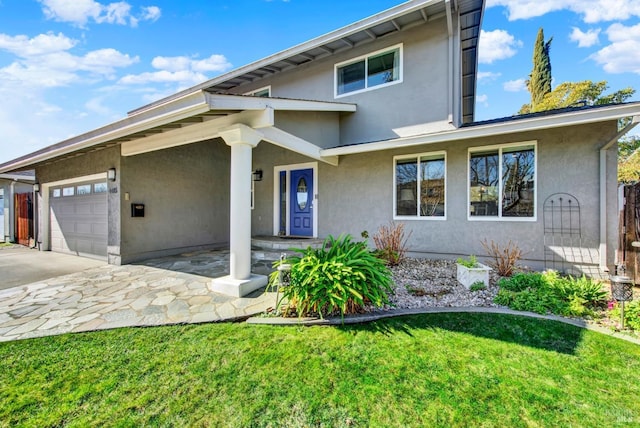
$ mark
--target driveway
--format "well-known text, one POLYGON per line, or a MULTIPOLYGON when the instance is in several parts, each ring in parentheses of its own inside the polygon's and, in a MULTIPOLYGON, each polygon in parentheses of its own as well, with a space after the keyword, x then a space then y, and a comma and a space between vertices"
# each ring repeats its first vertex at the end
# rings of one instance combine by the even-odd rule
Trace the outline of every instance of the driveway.
POLYGON ((0 290, 28 284, 101 266, 105 266, 107 262, 81 257, 72 256, 48 251, 40 251, 17 245, 10 247, 0 247, 0 290))

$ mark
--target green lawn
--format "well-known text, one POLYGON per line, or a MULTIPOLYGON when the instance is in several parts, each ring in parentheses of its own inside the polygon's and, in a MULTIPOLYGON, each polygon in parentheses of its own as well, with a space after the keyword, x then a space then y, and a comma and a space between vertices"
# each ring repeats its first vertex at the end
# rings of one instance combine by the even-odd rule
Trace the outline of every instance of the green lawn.
POLYGON ((604 335, 557 322, 504 315, 450 313, 395 318, 364 325, 333 327, 278 327, 237 324, 213 324, 118 330, 44 338, 0 344, 0 426, 204 426, 219 427, 372 426, 376 427, 405 426, 580 426, 640 426, 640 346, 604 335))

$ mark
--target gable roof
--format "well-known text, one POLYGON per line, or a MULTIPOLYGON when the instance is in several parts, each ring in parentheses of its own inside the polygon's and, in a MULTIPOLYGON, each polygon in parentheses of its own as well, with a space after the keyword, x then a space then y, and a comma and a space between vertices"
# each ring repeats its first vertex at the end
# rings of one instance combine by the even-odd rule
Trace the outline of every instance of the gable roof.
POLYGON ((460 54, 462 74, 462 93, 456 96, 462 98, 463 123, 473 120, 477 66, 477 50, 484 0, 411 0, 382 12, 232 71, 132 111, 125 118, 42 149, 1 165, 0 172, 33 167, 39 163, 79 153, 100 149, 194 123, 208 120, 216 116, 233 114, 241 110, 251 110, 259 107, 290 110, 345 111, 355 111, 355 105, 335 102, 295 100, 263 99, 233 95, 224 95, 231 89, 274 74, 294 69, 310 62, 372 42, 382 37, 439 19, 446 19, 450 35, 456 26, 453 20, 452 11, 457 10, 460 16, 460 54))
POLYGON ((477 50, 484 0, 411 0, 367 18, 241 67, 165 98, 131 111, 129 114, 136 114, 167 102, 201 90, 224 94, 232 89, 281 72, 292 70, 304 64, 372 42, 382 37, 442 18, 447 18, 450 32, 453 26, 450 8, 458 8, 460 15, 461 44, 460 49, 463 70, 462 107, 463 122, 473 122, 477 66, 477 50))

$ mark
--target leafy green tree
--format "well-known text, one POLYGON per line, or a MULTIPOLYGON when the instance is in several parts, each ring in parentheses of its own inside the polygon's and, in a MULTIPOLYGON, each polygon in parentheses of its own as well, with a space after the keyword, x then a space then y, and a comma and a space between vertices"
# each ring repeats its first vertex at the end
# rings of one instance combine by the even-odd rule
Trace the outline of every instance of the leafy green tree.
POLYGON ((588 80, 577 82, 565 82, 561 84, 544 96, 543 100, 533 108, 528 103, 521 108, 520 113, 524 113, 544 111, 555 109, 585 105, 601 105, 621 103, 630 98, 635 92, 634 88, 628 87, 609 94, 602 94, 608 89, 608 85, 606 81, 594 82, 588 80))
POLYGON ((632 183, 640 181, 640 136, 627 136, 618 141, 618 181, 622 183, 632 183))
POLYGON ((535 112, 539 103, 541 103, 546 95, 552 91, 552 80, 550 56, 550 49, 552 38, 545 42, 543 28, 540 27, 534 47, 533 60, 533 68, 531 73, 527 82, 527 86, 531 96, 531 107, 535 112))

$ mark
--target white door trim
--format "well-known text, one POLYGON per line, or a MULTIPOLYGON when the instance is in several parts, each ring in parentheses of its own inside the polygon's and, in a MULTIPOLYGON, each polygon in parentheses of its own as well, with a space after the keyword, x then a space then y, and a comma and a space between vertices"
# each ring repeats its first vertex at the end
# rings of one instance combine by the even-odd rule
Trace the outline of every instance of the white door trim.
POLYGON ((280 172, 286 172, 286 235, 290 236, 290 193, 289 189, 290 179, 290 173, 292 170, 309 169, 313 169, 313 194, 312 203, 313 225, 313 237, 318 238, 318 219, 319 215, 318 194, 318 162, 303 163, 277 166, 274 167, 274 181, 273 206, 274 210, 273 223, 273 235, 278 237, 280 229, 280 172))

